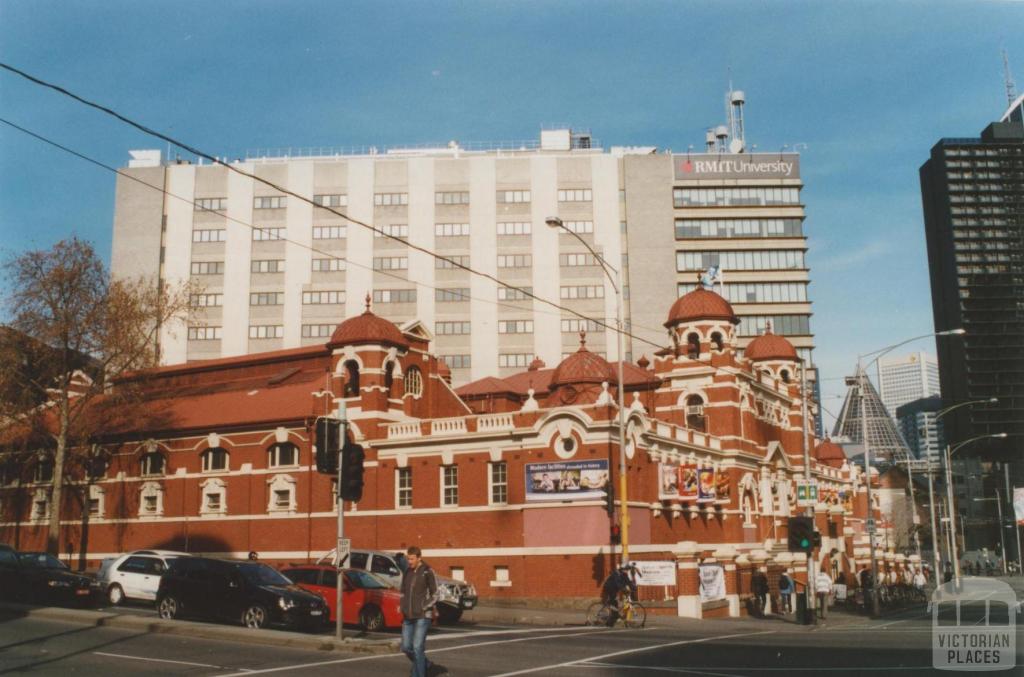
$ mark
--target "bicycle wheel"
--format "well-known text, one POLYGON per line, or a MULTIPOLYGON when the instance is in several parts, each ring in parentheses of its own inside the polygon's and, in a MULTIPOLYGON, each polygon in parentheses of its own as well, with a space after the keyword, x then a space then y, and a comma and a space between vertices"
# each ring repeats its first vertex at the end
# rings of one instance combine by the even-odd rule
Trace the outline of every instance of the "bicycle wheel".
POLYGON ((626 628, 643 628, 646 621, 646 610, 644 606, 637 602, 633 602, 623 615, 623 623, 626 628))
POLYGON ((591 626, 595 626, 606 625, 609 613, 607 606, 600 601, 596 601, 589 606, 586 615, 586 625, 591 626))

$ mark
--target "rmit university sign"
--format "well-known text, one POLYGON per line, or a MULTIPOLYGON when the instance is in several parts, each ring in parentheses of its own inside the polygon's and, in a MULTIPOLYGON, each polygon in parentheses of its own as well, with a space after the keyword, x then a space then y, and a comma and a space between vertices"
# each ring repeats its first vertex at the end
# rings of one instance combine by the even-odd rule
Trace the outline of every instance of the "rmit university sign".
POLYGON ((675 180, 698 179, 799 179, 799 154, 764 153, 754 154, 721 154, 693 154, 673 156, 675 180))

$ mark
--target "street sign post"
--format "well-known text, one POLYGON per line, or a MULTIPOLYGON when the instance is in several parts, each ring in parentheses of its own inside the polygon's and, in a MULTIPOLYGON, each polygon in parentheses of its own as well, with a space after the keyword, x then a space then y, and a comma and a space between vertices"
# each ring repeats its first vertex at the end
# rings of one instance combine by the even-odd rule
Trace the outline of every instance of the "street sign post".
POLYGON ((337 564, 337 568, 343 568, 347 562, 351 552, 351 538, 339 537, 337 543, 336 558, 337 564))
POLYGON ((818 501, 818 487, 816 482, 801 481, 797 481, 797 507, 812 507, 816 505, 818 501))
POLYGON ((872 533, 876 533, 876 520, 873 518, 868 518, 866 521, 867 532, 872 533))

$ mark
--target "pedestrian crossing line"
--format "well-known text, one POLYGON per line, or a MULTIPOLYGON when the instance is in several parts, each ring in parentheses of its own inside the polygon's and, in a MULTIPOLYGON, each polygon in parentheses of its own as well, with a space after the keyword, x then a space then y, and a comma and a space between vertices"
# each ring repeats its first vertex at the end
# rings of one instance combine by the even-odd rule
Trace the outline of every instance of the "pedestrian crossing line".
POLYGON ((224 670, 240 670, 246 673, 250 672, 248 669, 232 668, 224 666, 194 662, 137 656, 119 654, 103 652, 93 652, 94 655, 140 661, 176 664, 197 667, 206 667, 224 670))
POLYGON ((765 667, 733 666, 727 667, 715 666, 714 671, 697 668, 685 668, 669 666, 632 665, 628 664, 604 662, 588 662, 578 664, 578 667, 613 668, 623 670, 632 670, 686 674, 710 675, 717 677, 733 677, 752 672, 800 671, 805 672, 848 671, 866 672, 877 671, 907 671, 934 670, 933 666, 897 666, 875 667, 852 667, 844 666, 822 667, 818 666, 810 667, 765 667), (717 672, 719 671, 737 671, 735 672, 717 672))

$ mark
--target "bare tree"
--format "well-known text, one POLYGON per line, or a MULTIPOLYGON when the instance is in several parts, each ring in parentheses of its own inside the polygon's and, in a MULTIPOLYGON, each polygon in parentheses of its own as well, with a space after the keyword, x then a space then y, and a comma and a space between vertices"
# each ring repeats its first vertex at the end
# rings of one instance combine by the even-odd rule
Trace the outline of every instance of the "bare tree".
MULTIPOLYGON (((65 499, 63 491, 75 467, 88 468, 97 449, 96 442, 111 430, 122 429, 130 412, 125 405, 134 400, 132 386, 111 388, 122 376, 159 364, 159 336, 163 327, 171 327, 186 316, 191 289, 188 284, 170 290, 151 279, 112 279, 89 243, 73 238, 59 242, 49 249, 26 252, 10 261, 7 266, 11 291, 7 300, 13 319, 9 330, 0 335, 0 393, 14 394, 7 414, 23 421, 43 416, 53 455, 53 475, 46 551, 57 555, 60 545, 60 525, 65 499), (83 459, 68 458, 79 451, 83 459)), ((88 492, 78 500, 88 514, 88 492)), ((137 387, 142 381, 136 378, 129 381, 137 387)))

